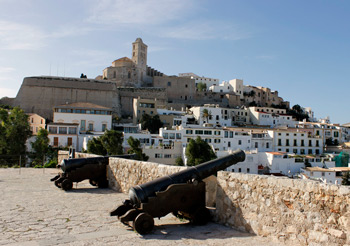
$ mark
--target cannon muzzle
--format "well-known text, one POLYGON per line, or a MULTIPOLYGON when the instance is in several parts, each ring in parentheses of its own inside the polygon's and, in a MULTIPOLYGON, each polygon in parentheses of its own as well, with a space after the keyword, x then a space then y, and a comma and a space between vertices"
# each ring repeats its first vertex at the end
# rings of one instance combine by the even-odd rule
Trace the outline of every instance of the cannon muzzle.
POLYGON ((187 183, 196 180, 200 181, 212 175, 215 175, 218 171, 223 170, 236 163, 241 162, 245 160, 245 155, 244 151, 240 150, 236 150, 230 155, 220 158, 206 162, 171 175, 162 177, 146 183, 144 184, 133 187, 129 190, 129 195, 131 203, 139 207, 141 203, 146 203, 149 197, 153 197, 156 196, 156 192, 160 192, 166 190, 170 185, 175 184, 187 183))

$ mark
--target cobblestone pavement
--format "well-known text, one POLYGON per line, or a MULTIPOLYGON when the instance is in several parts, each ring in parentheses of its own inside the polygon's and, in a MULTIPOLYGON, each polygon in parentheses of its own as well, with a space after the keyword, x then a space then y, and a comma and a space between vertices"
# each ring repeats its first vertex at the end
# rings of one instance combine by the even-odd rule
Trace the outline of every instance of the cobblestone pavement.
POLYGON ((231 228, 212 223, 204 226, 193 226, 170 215, 155 221, 156 225, 153 234, 141 236, 128 227, 119 222, 117 218, 109 216, 109 212, 122 202, 128 196, 109 189, 98 189, 89 185, 87 181, 79 183, 72 191, 66 192, 57 188, 49 179, 56 175, 57 171, 52 169, 23 169, 0 169, 0 245, 23 245, 28 246, 37 245, 41 246, 52 245, 187 245, 282 245, 279 243, 275 243, 266 238, 258 237, 250 234, 238 232, 231 228))

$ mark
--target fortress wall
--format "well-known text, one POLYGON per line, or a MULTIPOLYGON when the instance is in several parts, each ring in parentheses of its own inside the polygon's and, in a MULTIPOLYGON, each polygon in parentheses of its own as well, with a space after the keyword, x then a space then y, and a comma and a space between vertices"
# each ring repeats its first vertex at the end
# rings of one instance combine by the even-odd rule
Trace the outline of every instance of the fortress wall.
POLYGON ((163 88, 144 88, 122 87, 118 87, 118 89, 122 106, 121 110, 121 114, 127 116, 125 115, 130 116, 132 117, 133 113, 133 98, 136 98, 140 97, 144 99, 152 99, 157 98, 157 99, 160 103, 165 105, 167 101, 166 90, 163 88))
POLYGON ((268 176, 243 174, 226 172, 218 172, 218 184, 216 201, 217 205, 216 221, 243 231, 254 233, 261 236, 266 236, 303 245, 339 245, 350 244, 350 188, 343 186, 319 183, 314 181, 272 177, 268 176))
POLYGON ((88 102, 104 106, 113 108, 115 112, 119 112, 120 108, 120 104, 118 94, 115 84, 96 80, 79 79, 47 77, 28 77, 30 78, 25 78, 14 102, 15 106, 20 106, 26 113, 36 113, 48 119, 52 119, 53 113, 53 107, 56 106, 68 103, 83 102, 88 102))

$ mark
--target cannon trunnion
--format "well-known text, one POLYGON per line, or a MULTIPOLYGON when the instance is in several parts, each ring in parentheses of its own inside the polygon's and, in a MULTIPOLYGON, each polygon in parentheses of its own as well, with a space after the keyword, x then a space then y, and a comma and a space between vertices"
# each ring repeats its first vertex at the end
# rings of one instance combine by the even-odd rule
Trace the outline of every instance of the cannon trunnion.
POLYGON ((84 158, 64 159, 59 166, 63 172, 51 179, 55 184, 59 188, 61 188, 66 191, 72 189, 73 185, 73 182, 80 182, 86 179, 89 179, 89 181, 92 186, 96 186, 100 188, 108 188, 107 171, 106 167, 109 162, 109 157, 116 157, 128 159, 134 158, 134 155, 120 155, 118 156, 112 156, 94 157, 84 158))
POLYGON ((176 216, 189 220, 191 223, 200 225, 205 224, 210 220, 210 213, 205 204, 205 184, 202 180, 217 173, 217 171, 223 170, 230 166, 239 162, 244 161, 245 157, 245 152, 238 150, 228 156, 210 161, 187 169, 168 176, 165 176, 143 184, 132 187, 129 191, 129 200, 125 200, 118 208, 111 212, 111 216, 117 216, 122 223, 132 226, 134 230, 141 234, 146 234, 151 232, 154 226, 154 218, 159 218, 171 213, 176 216))

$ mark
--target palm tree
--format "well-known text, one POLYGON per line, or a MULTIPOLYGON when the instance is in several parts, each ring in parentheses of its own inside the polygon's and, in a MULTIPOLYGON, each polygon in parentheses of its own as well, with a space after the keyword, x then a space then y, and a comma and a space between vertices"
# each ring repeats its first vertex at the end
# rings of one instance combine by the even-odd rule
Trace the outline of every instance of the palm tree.
POLYGON ((206 123, 210 122, 209 121, 209 118, 212 116, 210 111, 207 110, 209 109, 203 109, 202 114, 202 116, 205 120, 206 118, 206 123))

